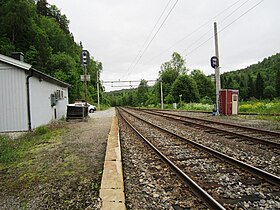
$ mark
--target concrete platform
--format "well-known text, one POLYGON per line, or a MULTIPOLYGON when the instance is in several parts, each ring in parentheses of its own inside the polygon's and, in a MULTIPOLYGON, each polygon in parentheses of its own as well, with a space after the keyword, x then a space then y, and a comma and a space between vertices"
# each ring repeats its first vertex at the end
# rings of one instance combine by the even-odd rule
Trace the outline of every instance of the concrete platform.
POLYGON ((123 176, 121 156, 121 150, 120 145, 119 134, 118 121, 115 115, 113 118, 110 132, 108 136, 106 152, 102 179, 100 192, 100 196, 102 203, 101 210, 126 210, 125 202, 124 189, 123 176))

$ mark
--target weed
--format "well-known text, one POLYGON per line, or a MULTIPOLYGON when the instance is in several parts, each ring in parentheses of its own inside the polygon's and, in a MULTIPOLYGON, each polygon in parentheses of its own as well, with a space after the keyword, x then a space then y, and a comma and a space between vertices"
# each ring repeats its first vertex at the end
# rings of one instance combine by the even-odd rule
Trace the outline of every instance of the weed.
POLYGON ((280 112, 280 101, 276 100, 272 101, 254 101, 240 102, 239 109, 240 112, 247 112, 263 114, 279 114, 280 112))
POLYGON ((4 165, 10 164, 16 162, 22 158, 29 152, 37 146, 41 144, 51 141, 49 140, 55 137, 62 132, 62 129, 56 130, 51 130, 45 126, 42 126, 37 128, 34 132, 32 132, 25 134, 14 140, 4 135, 0 135, 0 169, 4 165))
POLYGON ((37 127, 34 132, 39 135, 41 135, 45 134, 49 132, 49 128, 45 126, 39 126, 41 127, 37 127))

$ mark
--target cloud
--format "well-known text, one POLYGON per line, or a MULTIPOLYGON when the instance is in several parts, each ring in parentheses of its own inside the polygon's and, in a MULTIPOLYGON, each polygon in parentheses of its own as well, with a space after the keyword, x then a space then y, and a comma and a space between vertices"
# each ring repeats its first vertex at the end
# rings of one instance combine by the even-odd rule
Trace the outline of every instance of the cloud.
POLYGON ((280 41, 279 14, 280 1, 276 0, 265 1, 224 30, 224 28, 260 1, 252 0, 247 3, 243 0, 238 2, 235 6, 225 11, 224 10, 237 1, 225 0, 217 0, 207 1, 203 0, 191 1, 179 1, 175 8, 150 46, 134 69, 129 68, 142 48, 142 46, 168 1, 158 0, 124 0, 120 1, 108 0, 101 1, 95 0, 66 0, 49 0, 49 3, 57 5, 70 20, 70 30, 74 35, 76 42, 82 41, 84 46, 95 58, 103 63, 104 70, 101 75, 102 80, 123 79, 131 80, 136 79, 153 79, 157 77, 161 64, 170 59, 173 52, 178 52, 185 57, 187 67, 191 69, 201 69, 206 75, 214 72, 210 65, 210 58, 214 53, 213 28, 213 22, 217 21, 219 30, 223 30, 219 35, 220 62, 222 67, 222 72, 245 67, 280 51, 280 41), (212 19, 223 10, 224 12, 214 19, 212 19), (186 38, 175 46, 174 44, 184 38, 186 38), (238 8, 244 2, 244 6, 238 8), (235 13, 229 15, 236 9, 235 13), (198 28, 204 24, 206 26, 198 28), (197 48, 204 42, 202 46, 197 48), (206 35, 199 39, 204 34, 206 35))

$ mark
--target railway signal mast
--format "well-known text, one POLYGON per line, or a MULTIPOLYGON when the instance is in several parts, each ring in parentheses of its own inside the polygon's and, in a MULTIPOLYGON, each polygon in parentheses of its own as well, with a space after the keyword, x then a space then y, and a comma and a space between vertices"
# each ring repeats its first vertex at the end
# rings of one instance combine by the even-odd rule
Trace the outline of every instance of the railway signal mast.
MULTIPOLYGON (((80 63, 83 65, 84 69, 84 75, 81 75, 81 81, 85 82, 84 83, 84 88, 85 100, 85 104, 87 107, 87 81, 90 81, 90 75, 87 75, 87 66, 89 65, 90 61, 90 53, 86 50, 82 50, 80 54, 80 63)), ((82 113, 83 117, 83 121, 85 120, 85 116, 88 116, 87 115, 87 114, 85 115, 85 114, 84 105, 83 108, 83 112, 82 110, 83 114, 82 113)))
POLYGON ((81 81, 85 82, 84 83, 85 99, 86 105, 87 103, 87 81, 90 81, 90 75, 87 75, 87 66, 89 65, 90 61, 90 53, 86 50, 82 50, 80 56, 80 61, 84 68, 84 75, 81 75, 81 81))
POLYGON ((219 115, 219 93, 221 88, 220 77, 219 57, 218 42, 217 24, 215 21, 214 23, 214 29, 215 47, 215 56, 212 57, 210 61, 211 61, 211 66, 215 69, 215 73, 216 89, 216 115, 219 115))

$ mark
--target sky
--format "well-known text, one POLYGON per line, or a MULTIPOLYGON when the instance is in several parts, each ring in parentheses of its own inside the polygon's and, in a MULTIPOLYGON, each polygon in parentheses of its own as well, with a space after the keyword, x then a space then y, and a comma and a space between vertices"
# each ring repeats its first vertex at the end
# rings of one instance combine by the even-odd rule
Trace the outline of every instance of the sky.
POLYGON ((128 88, 129 85, 136 85, 140 83, 106 83, 106 81, 126 80, 124 81, 154 80, 158 78, 161 65, 165 62, 170 61, 173 52, 178 52, 185 60, 188 70, 200 69, 207 75, 213 74, 215 70, 210 67, 210 58, 215 55, 214 32, 214 22, 217 22, 218 32, 218 39, 221 73, 240 69, 263 60, 264 58, 280 52, 280 10, 280 0, 197 0, 193 1, 187 0, 72 0, 48 0, 48 4, 55 4, 70 21, 70 30, 73 34, 76 42, 82 41, 84 49, 88 50, 93 58, 103 63, 101 78, 106 91, 128 88))

